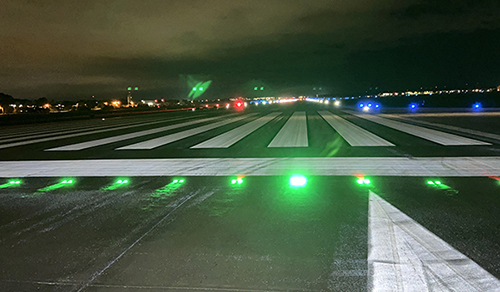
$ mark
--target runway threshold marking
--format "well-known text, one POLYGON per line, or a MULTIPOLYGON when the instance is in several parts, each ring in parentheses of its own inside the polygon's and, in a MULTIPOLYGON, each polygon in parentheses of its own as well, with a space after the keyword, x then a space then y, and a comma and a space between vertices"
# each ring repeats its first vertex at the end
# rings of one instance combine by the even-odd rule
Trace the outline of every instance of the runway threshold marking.
POLYGON ((328 111, 318 111, 318 114, 337 132, 352 146, 396 146, 388 141, 338 116, 328 111))
POLYGON ((302 158, 189 158, 167 159, 115 159, 69 160, 0 161, 0 177, 67 177, 144 176, 222 176, 245 175, 260 176, 287 175, 292 171, 299 172, 305 175, 336 176, 354 176, 362 173, 368 176, 414 176, 418 177, 425 176, 473 177, 500 176, 500 157, 444 157, 422 158, 400 157, 361 157, 351 158, 329 157, 306 157, 302 158))
POLYGON ((107 144, 139 137, 171 130, 196 124, 206 122, 212 121, 221 118, 219 117, 215 117, 211 118, 208 118, 196 120, 191 121, 178 124, 161 127, 122 135, 89 141, 59 147, 47 149, 44 151, 76 151, 107 144))
POLYGON ((447 133, 418 126, 396 121, 380 117, 375 115, 363 114, 357 114, 351 112, 351 114, 363 119, 368 120, 381 125, 421 138, 446 146, 480 145, 491 145, 491 143, 484 142, 447 133))
POLYGON ((195 149, 206 148, 228 148, 252 133, 272 120, 283 113, 281 112, 274 112, 259 118, 258 119, 243 125, 239 127, 208 140, 191 147, 195 149))
POLYGON ((307 122, 306 111, 299 111, 294 113, 288 120, 271 142, 268 146, 269 148, 278 147, 308 147, 307 122))
POLYGON ((458 251, 434 234, 371 191, 369 191, 369 254, 368 258, 369 268, 369 286, 372 291, 500 291, 500 281, 490 274, 476 263, 458 251))
MULTIPOLYGON (((26 131, 25 129, 17 129, 18 132, 14 134, 4 135, 0 135, 0 142, 4 143, 26 139, 31 139, 64 134, 73 133, 77 131, 88 130, 103 129, 115 127, 124 124, 130 125, 137 124, 154 123, 161 120, 166 121, 163 119, 154 118, 154 119, 143 120, 139 122, 127 122, 123 120, 108 122, 102 125, 95 125, 75 126, 74 125, 68 126, 63 126, 63 127, 54 125, 48 126, 42 128, 38 128, 30 127, 30 130, 26 131)), ((13 129, 9 129, 12 131, 13 129)))
POLYGON ((383 116, 388 117, 390 117, 401 120, 411 122, 422 125, 432 126, 455 131, 474 135, 488 138, 500 141, 500 135, 496 134, 479 131, 465 128, 438 123, 422 121, 423 120, 416 120, 408 118, 401 117, 398 115, 390 115, 386 114, 383 116))
POLYGON ((77 137, 81 136, 101 133, 113 131, 126 129, 148 125, 168 122, 191 118, 187 117, 185 118, 179 118, 175 119, 144 123, 117 127, 81 132, 71 134, 54 136, 49 137, 17 142, 5 144, 0 145, 0 149, 10 148, 20 146, 50 141, 63 139, 77 137))
POLYGON ((241 116, 234 118, 228 119, 211 124, 180 132, 172 134, 149 140, 125 146, 114 149, 116 150, 148 150, 156 148, 183 139, 205 132, 210 130, 242 120, 257 114, 250 114, 248 115, 241 116))

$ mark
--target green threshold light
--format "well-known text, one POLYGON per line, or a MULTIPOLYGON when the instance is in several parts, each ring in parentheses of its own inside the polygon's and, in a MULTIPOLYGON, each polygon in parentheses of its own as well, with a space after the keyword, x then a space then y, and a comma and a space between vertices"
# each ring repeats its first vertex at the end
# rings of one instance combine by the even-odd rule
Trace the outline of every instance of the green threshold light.
POLYGON ((301 175, 295 175, 290 178, 289 182, 292 187, 304 187, 307 183, 307 178, 301 175))
POLYGON ((7 182, 7 183, 0 185, 0 188, 5 188, 17 186, 21 184, 21 181, 16 179, 12 179, 7 182))
POLYGON ((121 180, 117 180, 116 183, 117 184, 127 184, 130 182, 126 179, 119 179, 121 180))
POLYGON ((436 188, 443 189, 451 189, 451 188, 440 181, 438 180, 429 180, 425 183, 428 185, 436 188))
POLYGON ((171 182, 174 184, 176 184, 180 183, 181 184, 185 182, 185 180, 183 179, 175 179, 171 182))
POLYGON ((360 185, 369 185, 371 184, 371 180, 367 178, 358 178, 356 182, 360 185))
POLYGON ((235 178, 237 179, 232 179, 231 182, 231 184, 236 185, 241 185, 243 183, 243 179, 241 178, 235 178))

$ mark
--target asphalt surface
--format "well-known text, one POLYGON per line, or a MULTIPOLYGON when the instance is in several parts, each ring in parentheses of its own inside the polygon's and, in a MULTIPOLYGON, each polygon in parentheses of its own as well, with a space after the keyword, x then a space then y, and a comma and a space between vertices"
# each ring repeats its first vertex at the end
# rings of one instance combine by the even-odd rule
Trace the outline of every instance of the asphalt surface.
MULTIPOLYGON (((295 169, 289 168, 280 175, 247 176, 235 172, 233 176, 101 176, 77 176, 66 177, 47 173, 42 177, 0 176, 0 291, 398 291, 425 288, 431 291, 500 291, 500 219, 499 172, 489 172, 474 177, 438 176, 386 176, 346 175, 306 175, 307 183, 304 187, 291 187, 289 179, 295 169), (393 219, 385 219, 394 233, 377 230, 374 205, 378 201, 396 208, 386 212, 393 219), (380 265, 392 267, 396 270, 414 269, 413 273, 404 273, 397 279, 380 284, 391 272, 380 273, 380 265), (379 249, 391 246, 398 259, 393 264, 379 249), (418 275, 422 266, 427 283, 407 278, 408 274, 418 275), (454 271, 452 275, 440 275, 443 265, 454 271), (393 242, 380 243, 391 237, 393 242), (402 237, 407 244, 398 244, 402 237), (369 179, 365 184, 360 178, 369 179)), ((0 162, 75 160, 126 159, 131 164, 145 158, 168 159, 228 158, 271 158, 275 157, 336 158, 434 158, 484 157, 496 159, 500 149, 500 132, 496 113, 455 112, 451 114, 413 112, 403 109, 377 113, 381 117, 426 128, 423 134, 434 135, 429 129, 487 143, 483 145, 445 146, 356 116, 357 110, 307 103, 253 107, 242 112, 220 111, 180 112, 108 119, 0 128, 0 162), (395 145, 393 146, 352 146, 317 112, 325 110, 395 145), (232 118, 242 118, 234 122, 197 133, 150 150, 116 150, 122 147, 184 132, 232 118), (193 124, 113 142, 78 151, 47 151, 54 148, 166 127, 188 122, 193 124), (249 133, 227 148, 190 148, 239 127, 249 133), (308 147, 294 145, 294 129, 302 129, 306 125, 308 147), (285 125, 294 112, 306 113, 306 119, 297 120, 286 130, 285 125), (288 131, 280 137, 288 147, 268 147, 280 131, 288 131), (255 126, 244 125, 275 112, 280 114, 255 126)), ((234 141, 237 130, 211 143, 234 141)), ((349 169, 359 168, 355 163, 349 169)))

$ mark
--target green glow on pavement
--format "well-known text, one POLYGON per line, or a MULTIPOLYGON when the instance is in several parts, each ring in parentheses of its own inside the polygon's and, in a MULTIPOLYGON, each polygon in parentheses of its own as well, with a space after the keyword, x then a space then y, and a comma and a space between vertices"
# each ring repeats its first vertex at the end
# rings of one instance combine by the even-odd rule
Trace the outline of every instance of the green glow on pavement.
POLYGON ((48 186, 44 188, 39 189, 36 191, 37 193, 50 191, 64 187, 66 187, 75 183, 75 180, 73 179, 63 179, 63 180, 56 184, 48 186))
POLYGON ((161 188, 157 189, 152 193, 150 195, 146 200, 150 203, 146 206, 142 207, 142 210, 151 210, 157 208, 163 207, 171 202, 168 198, 174 196, 179 188, 183 186, 185 179, 175 179, 170 183, 161 188))
POLYGON ((12 179, 8 181, 10 182, 0 185, 0 188, 4 188, 18 186, 21 184, 21 181, 16 179, 12 180, 12 179))
POLYGON ((451 187, 450 187, 438 180, 434 181, 433 180, 429 180, 428 179, 427 184, 435 188, 444 189, 451 189, 451 187))
POLYGON ((104 187, 99 190, 104 191, 114 190, 124 186, 125 184, 126 186, 129 182, 129 180, 127 179, 122 178, 117 180, 116 180, 113 184, 106 187, 104 187))
POLYGON ((289 180, 290 185, 293 187, 303 187, 307 184, 307 180, 304 176, 300 175, 293 175, 289 180))

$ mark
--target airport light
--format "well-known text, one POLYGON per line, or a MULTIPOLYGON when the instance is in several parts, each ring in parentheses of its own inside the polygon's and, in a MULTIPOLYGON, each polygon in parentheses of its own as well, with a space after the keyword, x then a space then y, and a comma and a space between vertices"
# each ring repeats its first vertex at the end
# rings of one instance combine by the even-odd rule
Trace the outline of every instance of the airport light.
POLYGON ((367 186, 371 184, 371 180, 367 178, 362 177, 358 177, 357 181, 356 179, 357 184, 361 185, 365 185, 367 186))
POLYGON ((415 103, 411 103, 410 106, 411 109, 416 109, 418 105, 415 103))
POLYGON ((0 189, 2 188, 6 188, 10 187, 19 186, 21 183, 21 181, 16 179, 12 179, 7 182, 7 183, 0 185, 0 189))
POLYGON ((238 177, 240 178, 233 179, 231 180, 231 184, 236 185, 240 185, 244 183, 242 182, 244 182, 242 178, 238 177))
POLYGON ((290 177, 289 182, 292 187, 304 187, 307 183, 307 178, 301 175, 292 175, 294 176, 290 177))
POLYGON ((482 108, 482 104, 479 102, 477 102, 473 104, 473 109, 481 109, 482 108))

